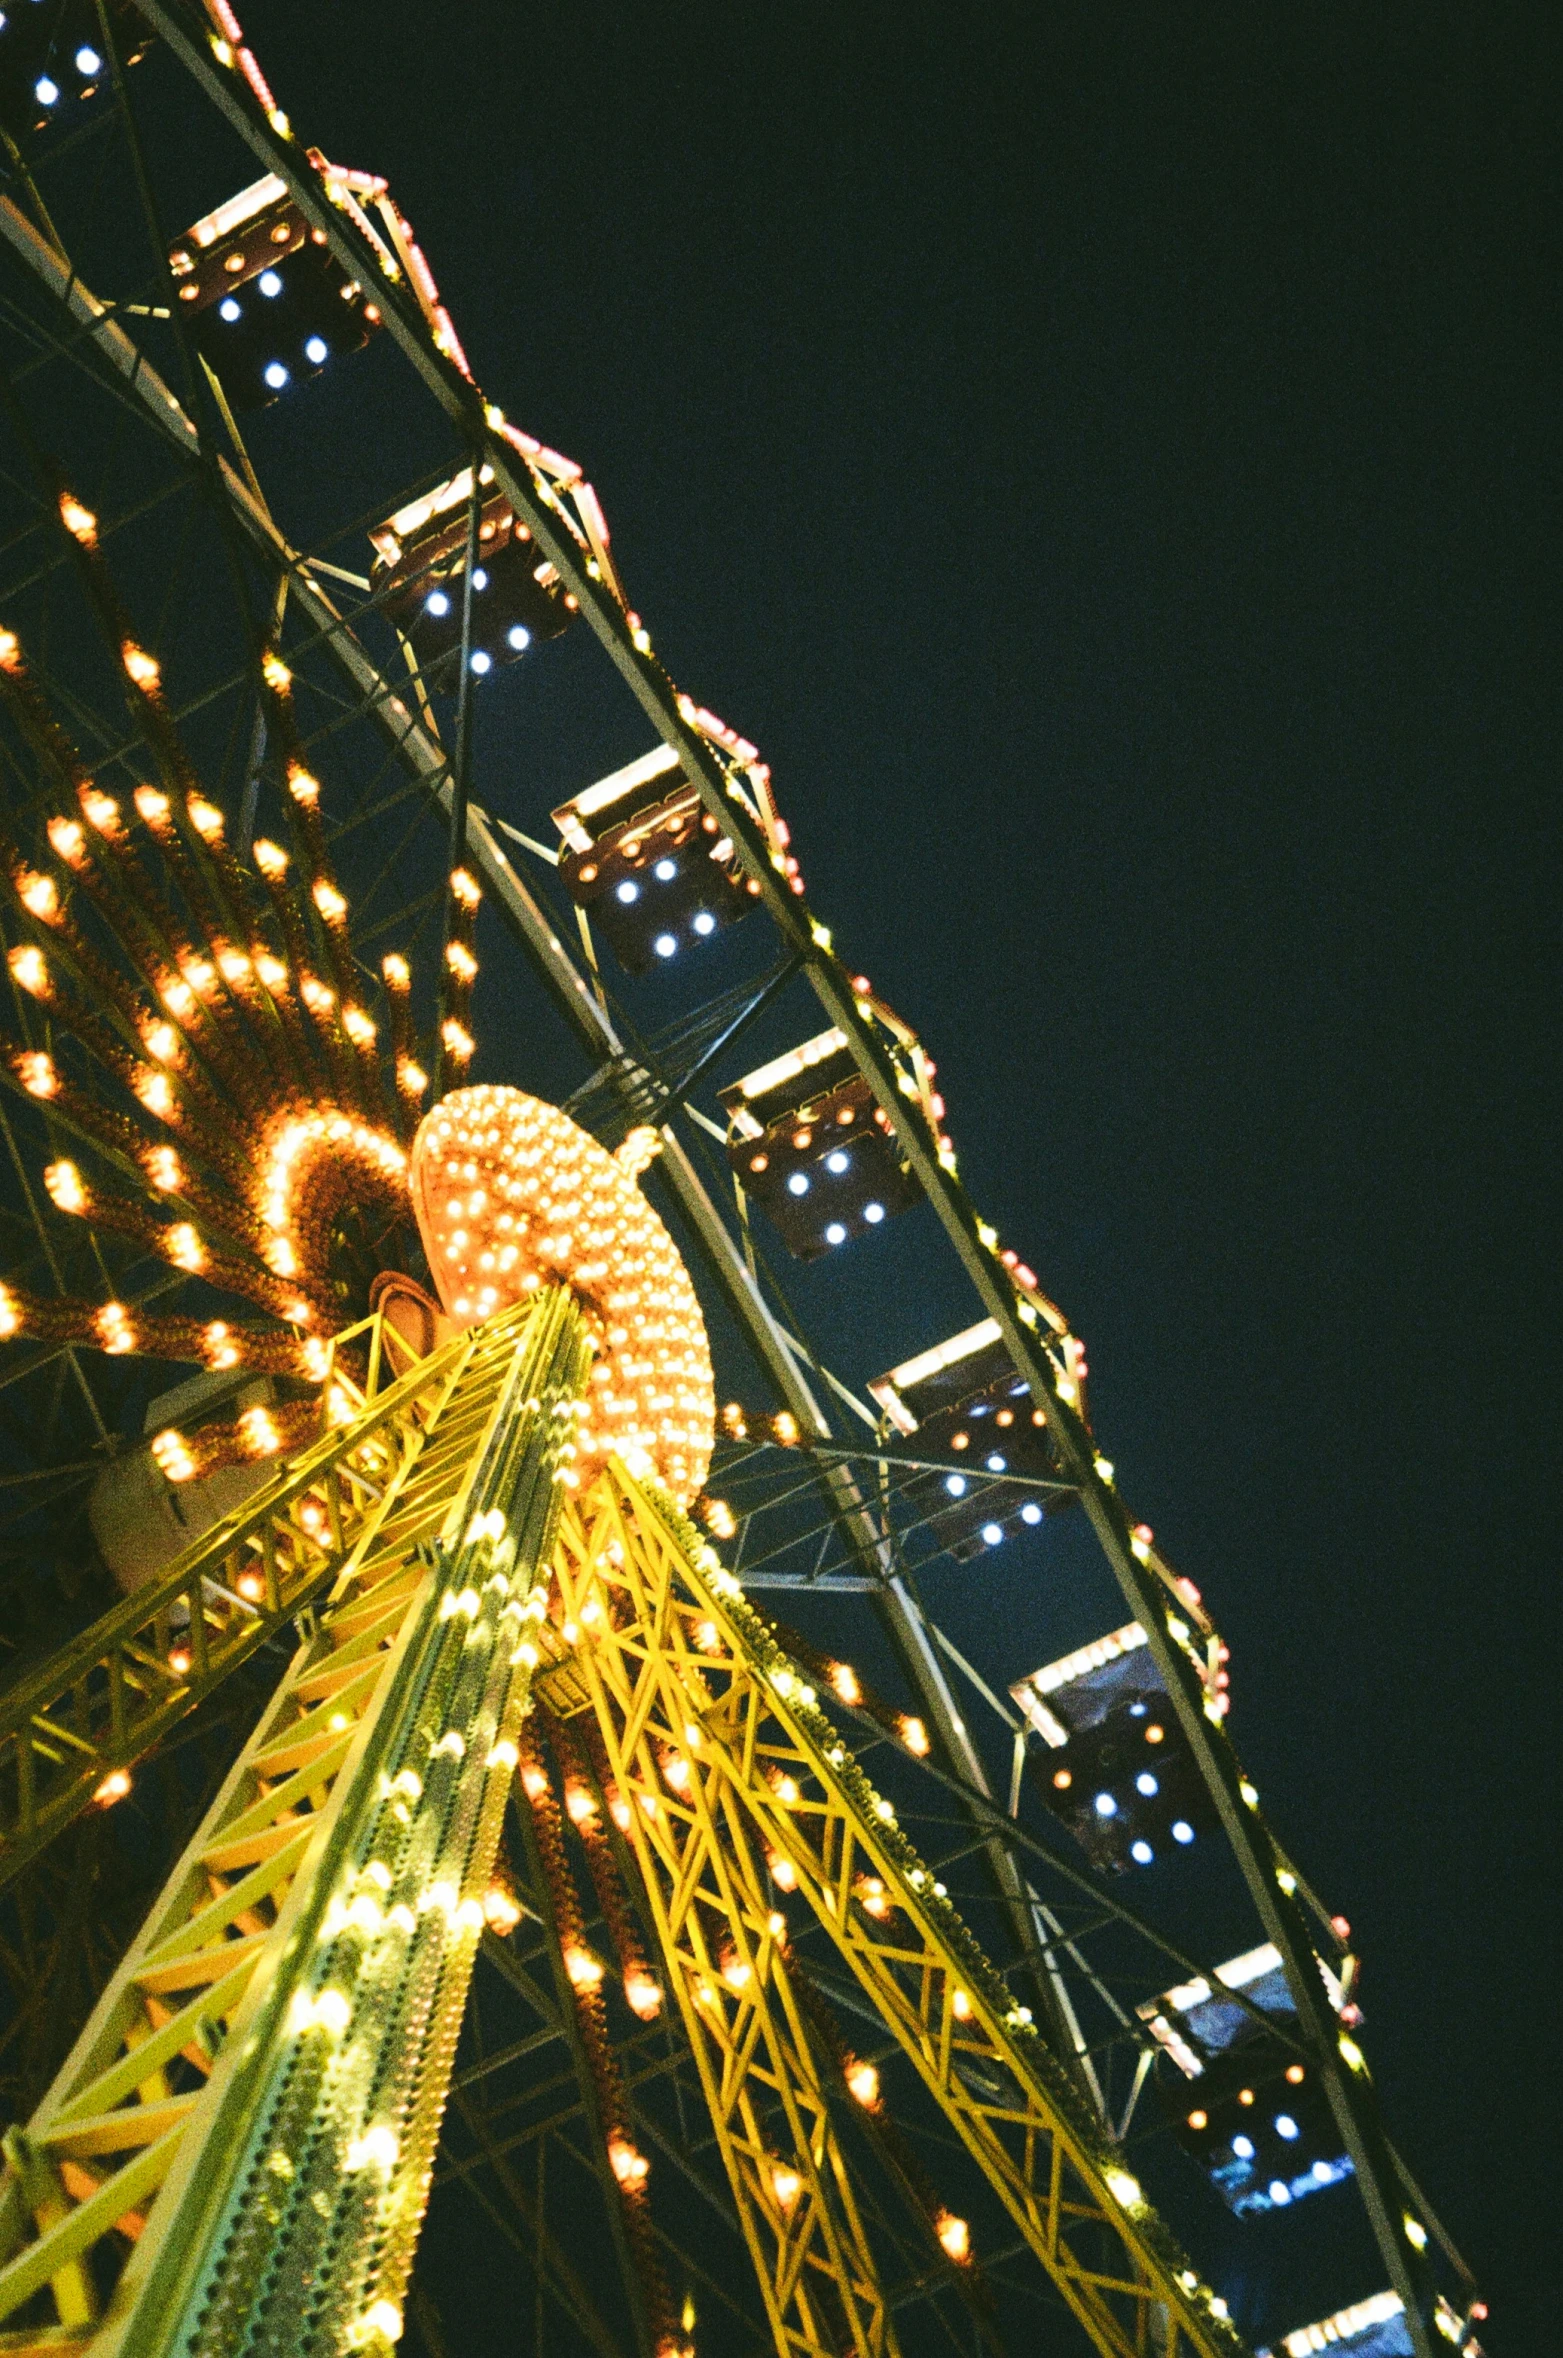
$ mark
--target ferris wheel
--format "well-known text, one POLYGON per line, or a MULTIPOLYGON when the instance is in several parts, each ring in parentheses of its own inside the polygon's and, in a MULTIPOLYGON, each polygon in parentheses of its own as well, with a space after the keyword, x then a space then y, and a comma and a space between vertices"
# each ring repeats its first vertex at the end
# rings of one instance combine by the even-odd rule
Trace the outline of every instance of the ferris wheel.
POLYGON ((1070 1318, 968 1195, 934 1054, 818 913, 762 750, 665 671, 592 483, 479 387, 394 186, 288 120, 225 0, 27 0, 0 19, 5 464, 0 609, 6 1007, 0 1383, 13 1676, 0 1701, 0 1850, 9 2005, 0 2349, 499 2348, 516 2325, 603 2353, 996 2349, 1043 2330, 1065 2351, 1473 2351, 1484 2306, 1380 2116, 1352 1932, 1281 1843, 1233 1745, 1231 1665, 1215 1611, 1118 1491, 1070 1318), (997 1561, 1039 1594, 1035 1622, 974 1639, 946 1608, 997 1561), (878 1346, 865 1316, 890 1255, 909 1326, 878 1346))

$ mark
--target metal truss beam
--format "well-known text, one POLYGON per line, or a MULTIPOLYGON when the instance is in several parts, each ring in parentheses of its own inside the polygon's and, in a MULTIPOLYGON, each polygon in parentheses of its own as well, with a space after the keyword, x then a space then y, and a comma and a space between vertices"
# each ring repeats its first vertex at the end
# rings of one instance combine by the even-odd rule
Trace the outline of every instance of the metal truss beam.
MULTIPOLYGON (((744 2090, 745 2041, 759 2038, 757 1998, 785 1992, 784 1931, 767 1898, 766 1851, 788 1861, 796 1887, 1097 2349, 1113 2358, 1237 2358, 1243 2347, 1220 2302, 1199 2282, 1071 2078, 1043 2043, 895 1828, 892 1805, 874 1794, 801 1680, 742 1601, 738 1583, 666 1507, 614 1468, 562 1521, 557 1566, 563 1613, 593 1635, 566 1668, 544 1675, 540 1689, 553 1710, 593 1708, 621 1791, 673 1981, 720 2130, 744 2090), (862 1877, 874 1876, 892 1904, 883 1918, 860 1905, 862 1877)), ((771 2165, 764 2142, 747 2124, 726 2158, 739 2200, 763 2200, 771 2165)))
MULTIPOLYGON (((732 1795, 692 1778, 686 1806, 632 1818, 633 1841, 670 1983, 696 2065, 738 2216, 766 2305, 779 2358, 830 2358, 844 2330, 848 2345, 870 2358, 899 2348, 806 2025, 783 1961, 783 1922, 767 1898, 763 1870, 732 1822, 732 1795)), ((568 1614, 597 1593, 585 1564, 592 1546, 610 1544, 607 1531, 577 1532, 572 1522, 562 1535, 560 1585, 568 1614)), ((653 1795, 624 1754, 621 1729, 605 1710, 600 1717, 620 1789, 637 1801, 653 1795)), ((670 1740, 683 1744, 682 1724, 675 1721, 670 1740)), ((640 1742, 652 1742, 640 1713, 640 1742)))
POLYGON ((301 1454, 278 1466, 253 1497, 0 1699, 0 1885, 19 1873, 60 1830, 96 1802, 108 1805, 128 1791, 132 1765, 300 1612, 393 1540, 418 1538, 440 1525, 482 1408, 467 1376, 476 1346, 470 1334, 418 1362, 378 1313, 337 1338, 322 1411, 342 1417, 301 1454))
POLYGON ((388 1535, 340 1583, 320 1633, 305 1646, 59 2076, 25 2130, 9 2133, 0 2193, 0 2320, 47 2293, 57 2316, 56 2346, 107 2358, 161 2358, 174 2346, 220 2358, 261 2308, 314 2317, 325 2340, 386 2350, 400 2329, 400 2305, 420 2221, 531 1676, 516 1631, 540 1621, 566 1440, 585 1378, 588 1350, 574 1303, 557 1292, 470 1333, 461 1396, 483 1419, 446 1442, 460 1479, 448 1481, 435 1549, 406 1528, 388 1535), (104 2310, 108 2282, 128 2243, 133 2247, 104 2310))

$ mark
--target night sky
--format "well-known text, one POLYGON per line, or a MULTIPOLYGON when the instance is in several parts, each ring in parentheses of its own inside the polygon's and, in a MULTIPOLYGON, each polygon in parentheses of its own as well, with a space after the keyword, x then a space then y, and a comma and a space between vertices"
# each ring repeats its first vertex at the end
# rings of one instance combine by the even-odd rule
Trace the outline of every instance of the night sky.
MULTIPOLYGON (((1544 768, 1543 340, 1557 274, 1556 213, 1543 210, 1544 105, 1560 84, 1542 8, 1312 8, 648 6, 482 0, 441 8, 251 0, 245 20, 301 135, 390 177, 432 260, 487 392, 592 473, 631 589, 672 672, 765 750, 817 910, 934 1051, 971 1190, 1089 1339, 1097 1426, 1133 1507, 1205 1590, 1233 1647, 1242 1746, 1283 1837, 1361 1937, 1370 2035, 1392 2127, 1493 2300, 1490 2349, 1523 2353, 1552 2123, 1540 1945, 1553 1779, 1539 1721, 1555 1685, 1540 1408, 1544 768)), ((992 1619, 1024 1628, 1026 1600, 993 1568, 992 1619)))

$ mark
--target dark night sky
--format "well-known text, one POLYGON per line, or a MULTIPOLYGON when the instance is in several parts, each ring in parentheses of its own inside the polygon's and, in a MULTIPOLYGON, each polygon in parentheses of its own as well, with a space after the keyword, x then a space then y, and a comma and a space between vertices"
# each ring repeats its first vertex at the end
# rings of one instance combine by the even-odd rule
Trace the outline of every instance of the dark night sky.
POLYGON ((491 394, 594 475, 630 586, 672 671, 766 750, 818 909, 937 1054, 967 1178, 1091 1341, 1097 1422, 1131 1500, 1211 1598, 1234 1649, 1244 1750, 1309 1872, 1361 1933, 1371 2030, 1393 2125, 1493 2297, 1492 2350, 1520 2354, 1554 2114, 1538 2025, 1550 1768, 1538 1724, 1557 1676, 1542 1558, 1540 1359, 1544 771, 1543 342, 1559 256, 1543 193, 1546 100, 1560 82, 1541 8, 1312 8, 652 6, 482 0, 436 8, 253 0, 245 17, 301 133, 394 179, 491 394))

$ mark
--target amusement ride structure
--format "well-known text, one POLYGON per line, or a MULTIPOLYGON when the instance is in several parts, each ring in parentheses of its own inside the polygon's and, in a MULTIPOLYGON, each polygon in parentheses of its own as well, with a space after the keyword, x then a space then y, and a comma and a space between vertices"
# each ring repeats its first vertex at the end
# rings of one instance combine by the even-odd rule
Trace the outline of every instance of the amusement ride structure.
POLYGON ((816 915, 760 753, 667 675, 627 591, 591 484, 479 391, 414 232, 382 179, 327 160, 283 114, 226 0, 20 0, 0 17, 5 474, 0 482, 0 894, 7 966, 0 1317, 8 1684, 0 1694, 0 1970, 6 1985, 0 2352, 123 2354, 583 2348, 614 2358, 1042 2347, 1122 2358, 1474 2351, 1483 2304, 1381 2118, 1351 1936, 1273 1830, 1229 1732, 1229 1659, 1208 1606, 1122 1499, 1090 1419, 1085 1352, 1067 1317, 967 1196, 933 1060, 816 915), (865 1265, 904 1254, 903 1329, 864 1357, 865 1265), (995 1560, 1037 1612, 996 1630, 973 1614, 995 1560))

